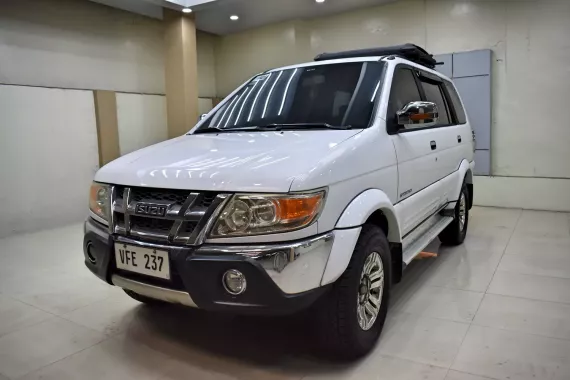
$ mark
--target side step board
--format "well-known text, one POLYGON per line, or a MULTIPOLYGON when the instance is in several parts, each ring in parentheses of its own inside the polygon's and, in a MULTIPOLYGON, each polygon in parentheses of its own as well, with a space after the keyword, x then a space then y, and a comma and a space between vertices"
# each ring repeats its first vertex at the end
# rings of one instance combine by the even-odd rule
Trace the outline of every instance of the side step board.
POLYGON ((443 216, 438 213, 427 220, 411 232, 404 239, 402 247, 403 251, 402 257, 405 264, 407 265, 430 243, 452 222, 454 218, 450 216, 443 216))

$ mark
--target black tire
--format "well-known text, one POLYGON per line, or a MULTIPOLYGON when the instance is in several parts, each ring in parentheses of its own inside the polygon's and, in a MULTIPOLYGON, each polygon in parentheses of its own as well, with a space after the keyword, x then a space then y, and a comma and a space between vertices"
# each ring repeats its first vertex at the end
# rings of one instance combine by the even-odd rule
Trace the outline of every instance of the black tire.
POLYGON ((439 239, 443 245, 448 245, 453 246, 462 244, 466 236, 469 219, 469 211, 468 198, 469 200, 468 188, 464 182, 454 211, 454 219, 439 235, 439 239), (464 223, 461 223, 460 215, 462 202, 464 202, 464 213, 465 219, 464 223))
POLYGON ((318 318, 317 320, 320 343, 324 346, 324 350, 336 359, 349 360, 357 359, 369 353, 376 343, 382 330, 387 313, 389 301, 391 278, 391 259, 388 241, 383 231, 375 225, 364 225, 348 266, 345 272, 334 284, 330 292, 325 295, 316 306, 318 318), (361 275, 367 258, 375 252, 379 254, 384 272, 383 289, 377 316, 371 327, 367 330, 362 329, 358 321, 357 307, 360 303, 361 275))
POLYGON ((127 289, 123 289, 126 294, 137 301, 138 301, 145 304, 153 306, 163 305, 167 304, 165 302, 152 298, 141 295, 133 291, 127 289))

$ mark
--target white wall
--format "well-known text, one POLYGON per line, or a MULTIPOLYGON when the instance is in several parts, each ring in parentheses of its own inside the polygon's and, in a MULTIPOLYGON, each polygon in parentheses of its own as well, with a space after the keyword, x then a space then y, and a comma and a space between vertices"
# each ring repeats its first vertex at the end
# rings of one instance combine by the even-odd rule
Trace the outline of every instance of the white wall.
POLYGON ((216 45, 217 84, 218 96, 225 96, 236 86, 254 74, 272 67, 310 60, 318 53, 412 42, 425 47, 434 54, 490 48, 493 52, 492 114, 492 172, 494 176, 524 178, 498 181, 488 180, 478 181, 478 188, 486 196, 475 196, 478 204, 491 205, 503 203, 519 207, 552 209, 553 202, 561 205, 559 209, 570 210, 570 195, 566 192, 570 179, 570 126, 563 114, 570 96, 570 0, 498 0, 494 1, 414 0, 401 0, 394 3, 316 19, 282 23, 222 37, 216 45), (519 185, 527 183, 532 192, 509 199, 508 195, 520 191, 519 185), (551 178, 559 181, 537 181, 526 178, 551 178), (489 198, 496 186, 498 190, 494 199, 489 198), (555 186, 550 191, 542 192, 547 186, 555 186), (556 197, 546 200, 546 195, 556 197))
POLYGON ((168 133, 166 119, 166 100, 165 96, 159 95, 144 95, 138 94, 116 93, 120 155, 123 155, 156 143, 166 140, 168 137, 168 133))
MULTIPOLYGON (((120 154, 123 155, 168 139, 168 133, 166 107, 166 98, 162 95, 148 95, 121 93, 116 94, 120 154)), ((200 114, 208 113, 213 107, 211 98, 199 98, 199 110, 200 114)), ((189 131, 193 125, 188 127, 189 131)))
POLYGON ((26 232, 53 227, 81 220, 86 216, 89 187, 98 165, 98 154, 93 93, 89 91, 66 90, 0 85, 0 203, 2 207, 0 214, 0 238, 15 232, 26 232))

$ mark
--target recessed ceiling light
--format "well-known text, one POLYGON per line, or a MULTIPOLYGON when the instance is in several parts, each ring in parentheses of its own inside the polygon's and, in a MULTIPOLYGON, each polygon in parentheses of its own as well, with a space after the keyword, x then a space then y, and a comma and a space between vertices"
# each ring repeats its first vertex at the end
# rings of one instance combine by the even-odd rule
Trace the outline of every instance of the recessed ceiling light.
POLYGON ((235 15, 231 15, 230 18, 230 20, 235 21, 239 20, 239 16, 235 15))
POLYGON ((323 3, 326 1, 324 0, 314 0, 318 3, 323 3))
POLYGON ((192 9, 188 8, 183 8, 182 11, 184 13, 191 13, 192 11, 192 9))

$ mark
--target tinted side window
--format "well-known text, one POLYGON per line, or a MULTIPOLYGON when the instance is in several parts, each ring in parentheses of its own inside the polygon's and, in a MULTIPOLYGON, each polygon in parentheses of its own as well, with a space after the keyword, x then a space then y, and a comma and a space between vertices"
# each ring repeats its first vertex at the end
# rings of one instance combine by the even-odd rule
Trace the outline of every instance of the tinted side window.
POLYGON ((437 106, 439 111, 439 117, 436 126, 446 126, 451 124, 450 121, 449 111, 446 103, 444 95, 442 91, 441 84, 434 82, 422 80, 422 86, 424 90, 427 102, 434 102, 437 106))
POLYGON ((392 83, 389 103, 387 119, 392 121, 395 125, 396 121, 396 112, 403 108, 409 102, 422 100, 418 88, 412 70, 405 68, 399 68, 395 71, 392 83))
POLYGON ((458 124, 466 124, 466 114, 454 85, 452 83, 445 81, 445 85, 447 90, 458 120, 457 121, 458 124))

